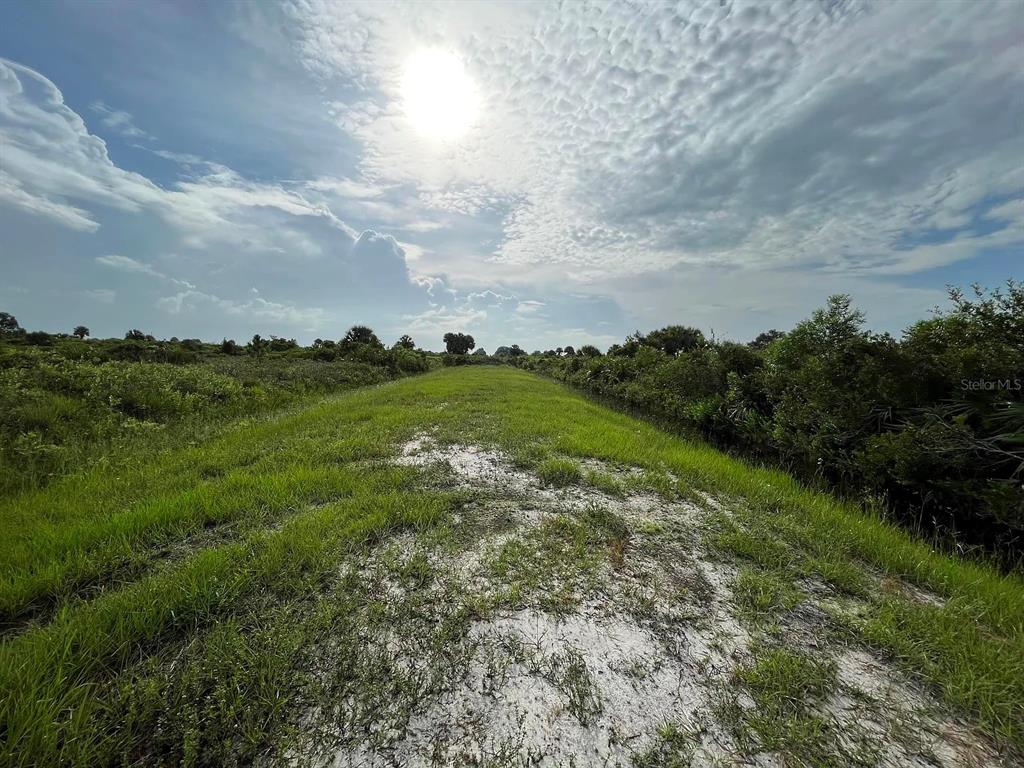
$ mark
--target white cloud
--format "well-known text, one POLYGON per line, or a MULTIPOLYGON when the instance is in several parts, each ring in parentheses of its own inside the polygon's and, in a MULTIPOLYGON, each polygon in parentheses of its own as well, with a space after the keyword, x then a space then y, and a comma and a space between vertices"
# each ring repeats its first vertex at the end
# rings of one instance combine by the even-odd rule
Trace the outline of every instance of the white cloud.
POLYGON ((519 303, 516 309, 516 313, 523 315, 534 315, 544 308, 544 302, 528 300, 519 303))
POLYGON ((184 280, 172 277, 158 270, 149 264, 124 255, 110 254, 96 257, 95 260, 98 264, 124 272, 142 274, 179 285, 187 289, 192 289, 196 286, 184 280))
POLYGON ((112 289, 102 288, 97 289, 90 289, 83 292, 85 296, 101 304, 112 304, 116 298, 116 291, 112 289))
POLYGON ((405 326, 413 333, 428 333, 439 338, 441 334, 448 332, 465 332, 472 329, 474 325, 483 322, 487 317, 486 311, 464 307, 455 307, 443 306, 430 309, 418 314, 402 316, 405 326))
POLYGON ((185 312, 192 312, 211 307, 230 316, 240 316, 257 320, 264 320, 281 323, 311 332, 319 330, 328 316, 324 309, 317 307, 301 307, 285 303, 269 301, 259 296, 243 301, 231 300, 193 289, 189 289, 158 299, 157 306, 162 310, 175 315, 185 312))
POLYGON ((101 101, 94 101, 90 106, 91 110, 100 116, 100 122, 105 126, 125 137, 131 138, 152 139, 150 135, 136 126, 130 113, 120 110, 113 109, 101 101))
POLYGON ((95 232, 100 225, 83 209, 64 203, 56 202, 41 194, 33 194, 25 190, 21 183, 5 172, 0 171, 0 202, 36 215, 46 217, 63 226, 87 232, 95 232))
POLYGON ((62 94, 53 83, 33 69, 0 58, 0 136, 3 140, 3 164, 0 179, 0 201, 18 206, 78 230, 95 231, 99 226, 97 210, 104 208, 154 215, 179 232, 188 247, 232 246, 248 250, 256 248, 303 254, 322 253, 323 245, 312 240, 294 220, 305 217, 321 220, 335 231, 340 242, 349 246, 357 234, 326 207, 278 184, 252 182, 225 166, 157 149, 157 155, 202 168, 202 174, 179 181, 170 189, 162 188, 143 176, 121 169, 110 160, 104 141, 90 133, 81 117, 65 105, 62 94))
POLYGON ((424 205, 469 215, 506 207, 498 260, 532 268, 555 263, 572 279, 587 280, 610 272, 636 274, 677 264, 823 268, 880 275, 916 272, 971 257, 982 249, 1021 242, 1024 217, 1019 208, 1001 209, 1005 230, 981 233, 967 230, 948 245, 920 244, 935 226, 967 226, 973 209, 995 195, 1024 195, 1024 102, 1015 96, 1024 88, 1024 19, 1015 3, 782 4, 698 2, 616 5, 590 3, 488 8, 422 3, 393 7, 308 1, 294 8, 299 48, 309 68, 326 79, 341 74, 366 85, 357 102, 333 105, 341 126, 366 147, 361 170, 370 177, 417 187, 424 205), (415 138, 397 106, 397 84, 404 52, 439 40, 460 52, 485 99, 479 123, 460 144, 437 146, 415 138))

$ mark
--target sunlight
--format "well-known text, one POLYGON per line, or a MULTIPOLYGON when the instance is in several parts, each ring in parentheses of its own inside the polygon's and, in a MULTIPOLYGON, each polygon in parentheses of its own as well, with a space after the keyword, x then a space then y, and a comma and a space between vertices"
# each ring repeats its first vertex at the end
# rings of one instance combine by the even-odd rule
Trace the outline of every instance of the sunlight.
POLYGON ((401 84, 401 91, 404 110, 414 129, 422 135, 433 139, 446 140, 456 139, 463 135, 476 119, 478 108, 478 97, 475 84, 466 72, 460 59, 450 51, 432 48, 418 50, 410 55, 405 63, 401 84))

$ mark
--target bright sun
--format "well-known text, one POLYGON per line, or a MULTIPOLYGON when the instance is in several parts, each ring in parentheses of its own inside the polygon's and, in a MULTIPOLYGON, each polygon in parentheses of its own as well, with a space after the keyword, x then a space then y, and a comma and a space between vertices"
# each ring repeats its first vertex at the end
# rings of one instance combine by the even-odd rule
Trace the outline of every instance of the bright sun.
POLYGON ((416 132, 433 139, 447 140, 459 138, 470 127, 476 118, 478 107, 478 97, 475 84, 466 72, 459 58, 449 51, 431 48, 418 50, 410 55, 405 63, 401 84, 401 92, 404 110, 416 132))

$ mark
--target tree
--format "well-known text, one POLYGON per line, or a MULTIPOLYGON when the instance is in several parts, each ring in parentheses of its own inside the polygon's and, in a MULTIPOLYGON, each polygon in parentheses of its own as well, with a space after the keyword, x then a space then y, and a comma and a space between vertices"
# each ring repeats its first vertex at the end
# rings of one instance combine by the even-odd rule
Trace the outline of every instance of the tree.
POLYGON ((571 357, 576 355, 576 350, 571 345, 567 345, 563 350, 563 355, 571 357))
POLYGON ((496 350, 494 354, 495 357, 518 357, 526 354, 525 351, 520 348, 518 344, 515 344, 510 347, 508 346, 499 346, 496 350))
POLYGON ((53 342, 51 335, 43 331, 33 331, 25 334, 25 340, 30 344, 36 346, 52 346, 53 342))
POLYGON ((460 333, 455 333, 449 332, 444 335, 443 340, 446 346, 446 351, 450 354, 466 354, 472 350, 475 346, 475 341, 471 335, 460 333))
POLYGON ((247 352, 258 360, 260 360, 266 352, 269 345, 267 341, 258 334, 255 334, 247 346, 247 352))
POLYGON ((487 351, 483 348, 477 348, 472 354, 475 356, 487 356, 487 351))
POLYGON ((383 348, 383 344, 376 335, 372 329, 366 326, 357 325, 350 328, 346 333, 342 341, 350 345, 355 344, 368 345, 383 348))
POLYGON ((705 338, 702 332, 695 328, 677 325, 672 325, 651 332, 644 337, 638 339, 639 343, 659 349, 665 353, 673 356, 681 352, 689 352, 706 345, 705 338))
POLYGON ((401 348, 411 350, 415 349, 415 343, 411 337, 407 334, 400 337, 400 339, 396 342, 395 346, 401 348))
POLYGON ((139 329, 132 329, 125 334, 125 340, 140 341, 144 341, 147 339, 147 335, 139 329))
POLYGON ((72 335, 80 339, 83 339, 90 336, 90 332, 89 328, 83 325, 78 325, 73 329, 72 335))
POLYGON ((286 351, 298 347, 298 342, 294 339, 286 339, 281 337, 271 336, 270 349, 273 351, 286 351))
POLYGON ((757 335, 753 341, 749 342, 748 346, 756 350, 764 350, 774 342, 786 336, 785 332, 775 329, 771 329, 757 335))
POLYGON ((597 357, 602 355, 600 351, 595 345, 582 345, 578 351, 578 355, 585 357, 597 357))
POLYGON ((235 340, 224 338, 220 346, 220 353, 228 355, 234 355, 238 353, 238 346, 235 340))
POLYGON ((19 333, 23 330, 14 316, 6 312, 0 312, 0 334, 15 334, 19 333))

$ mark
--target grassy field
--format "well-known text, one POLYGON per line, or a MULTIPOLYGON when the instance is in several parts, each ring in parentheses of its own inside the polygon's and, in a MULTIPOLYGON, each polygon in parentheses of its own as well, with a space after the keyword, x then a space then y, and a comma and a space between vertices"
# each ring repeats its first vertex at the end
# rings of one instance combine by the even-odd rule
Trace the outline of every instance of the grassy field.
POLYGON ((680 765, 777 753, 787 765, 912 764, 1015 764, 1024 748, 1024 582, 1017 576, 934 552, 901 530, 799 485, 782 473, 757 469, 590 402, 558 385, 507 367, 451 368, 312 401, 302 407, 232 423, 211 438, 138 465, 106 465, 0 502, 0 581, 0 762, 4 765, 184 765, 451 763, 517 765, 541 753, 590 765, 571 745, 589 740, 609 764, 680 765), (629 720, 629 702, 640 697, 653 709, 629 720), (542 691, 540 704, 523 691, 542 691))

